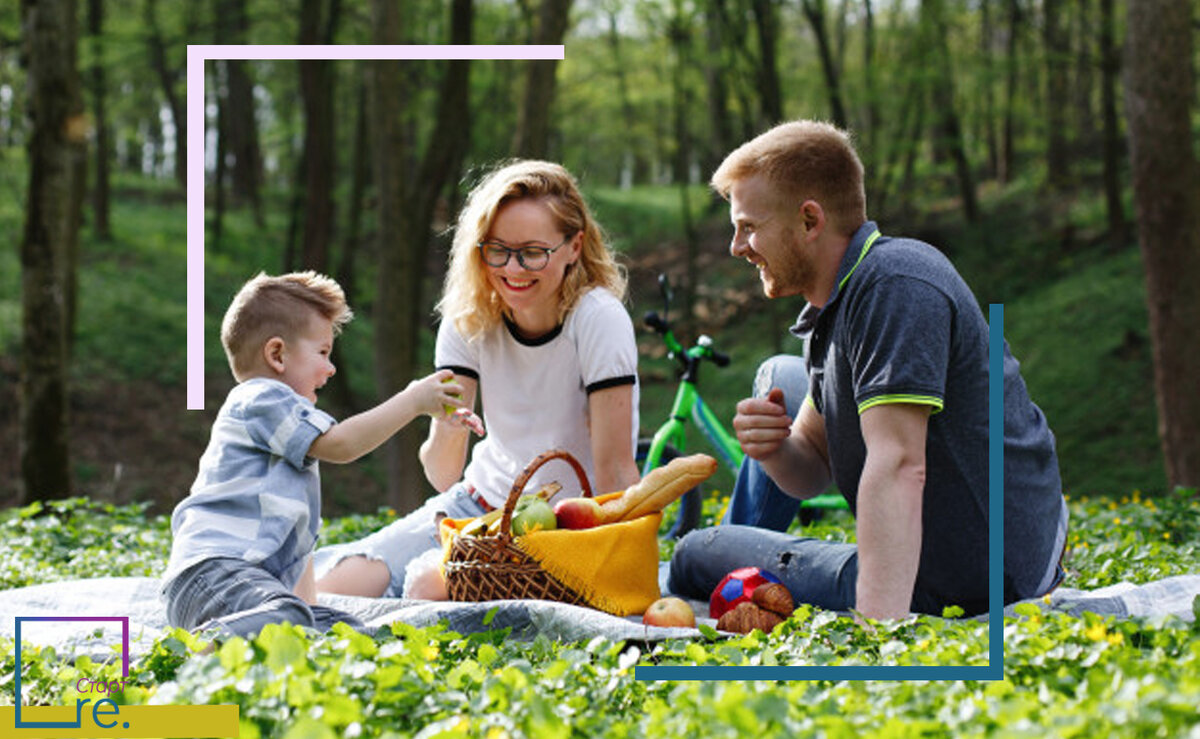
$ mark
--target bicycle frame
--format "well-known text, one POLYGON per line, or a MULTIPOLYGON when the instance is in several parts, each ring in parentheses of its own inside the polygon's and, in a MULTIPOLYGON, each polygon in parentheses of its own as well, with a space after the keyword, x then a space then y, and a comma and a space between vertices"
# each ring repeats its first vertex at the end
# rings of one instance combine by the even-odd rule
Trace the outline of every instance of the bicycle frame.
POLYGON ((736 439, 725 428, 716 415, 702 399, 694 381, 685 377, 678 387, 669 419, 655 432, 642 469, 643 476, 659 465, 664 448, 669 444, 680 450, 686 449, 686 419, 690 418, 702 432, 717 453, 718 458, 735 475, 742 462, 744 455, 736 439))
MULTIPOLYGON (((700 396, 697 385, 699 368, 703 361, 708 360, 719 366, 727 366, 729 357, 713 349, 711 337, 701 335, 694 346, 685 350, 675 337, 667 321, 656 314, 647 314, 646 323, 660 333, 671 357, 679 360, 684 369, 668 420, 655 431, 640 472, 644 476, 661 464, 664 450, 669 444, 682 453, 686 448, 686 422, 689 418, 701 431, 716 452, 722 463, 736 476, 745 456, 737 440, 700 396)), ((801 502, 802 508, 847 508, 846 500, 839 493, 823 493, 801 502)), ((669 304, 669 290, 661 277, 665 301, 669 304)))

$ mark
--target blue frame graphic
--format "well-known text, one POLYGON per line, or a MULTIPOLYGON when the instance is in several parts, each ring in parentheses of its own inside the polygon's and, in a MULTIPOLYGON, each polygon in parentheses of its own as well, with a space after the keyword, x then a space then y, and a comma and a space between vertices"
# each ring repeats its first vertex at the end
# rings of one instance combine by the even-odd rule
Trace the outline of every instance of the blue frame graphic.
POLYGON ((15 697, 14 728, 63 729, 81 729, 82 719, 77 709, 75 721, 58 722, 44 721, 40 722, 22 721, 21 714, 22 705, 21 680, 21 630, 23 622, 119 622, 122 626, 122 651, 123 677, 129 677, 129 618, 114 616, 63 616, 23 617, 17 616, 15 620, 15 666, 14 685, 15 697))
POLYGON ((1003 450, 1004 426, 1003 390, 1003 332, 1004 304, 989 304, 989 446, 989 661, 987 665, 871 666, 820 666, 806 665, 784 666, 639 666, 635 668, 635 679, 644 681, 659 680, 709 681, 714 680, 958 680, 998 681, 1004 679, 1003 618, 1003 577, 1004 543, 1003 507, 1004 497, 1003 450))

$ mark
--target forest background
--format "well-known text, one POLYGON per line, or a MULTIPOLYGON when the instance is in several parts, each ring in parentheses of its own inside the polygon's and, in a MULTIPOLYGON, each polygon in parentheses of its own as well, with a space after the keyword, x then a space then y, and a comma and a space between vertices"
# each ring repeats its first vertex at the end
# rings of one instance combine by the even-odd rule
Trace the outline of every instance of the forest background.
MULTIPOLYGON (((0 7, 0 232, 9 236, 0 252, 0 446, 0 505, 79 494, 120 503, 147 499, 161 514, 186 494, 219 402, 232 384, 216 335, 221 316, 237 286, 256 272, 314 268, 338 277, 358 315, 334 350, 339 372, 320 402, 340 417, 362 408, 431 369, 434 317, 453 214, 483 170, 516 155, 559 160, 575 173, 631 274, 631 313, 658 307, 656 275, 666 271, 677 288, 676 317, 686 338, 708 332, 736 361, 707 375, 702 390, 724 419, 748 389, 754 366, 771 353, 801 349, 785 332, 801 304, 763 299, 754 270, 728 257, 728 210, 703 185, 723 154, 774 123, 798 117, 824 118, 853 130, 867 169, 868 212, 887 233, 924 237, 950 255, 983 303, 1005 303, 1007 337, 1056 433, 1067 494, 1153 494, 1200 482, 1200 352, 1200 235, 1197 222, 1196 1, 1039 0, 451 0, 215 0, 174 4, 149 0, 25 0, 0 7), (206 322, 205 411, 185 409, 185 46, 209 44, 566 44, 564 61, 210 62, 205 69, 206 322)), ((414 453, 425 427, 416 424, 363 464, 323 470, 326 513, 413 508, 429 492, 414 453)), ((675 377, 659 341, 640 332, 643 431, 665 418, 675 377)))

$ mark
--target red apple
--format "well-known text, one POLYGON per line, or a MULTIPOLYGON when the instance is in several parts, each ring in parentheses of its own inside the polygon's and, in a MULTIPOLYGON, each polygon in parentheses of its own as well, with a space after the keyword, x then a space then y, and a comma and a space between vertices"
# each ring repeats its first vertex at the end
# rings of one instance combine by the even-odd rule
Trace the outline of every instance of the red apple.
POLYGON ((593 498, 577 497, 561 500, 555 505, 554 512, 559 528, 572 529, 585 529, 595 527, 601 523, 601 507, 593 498))
POLYGON ((648 626, 679 627, 695 628, 695 616, 691 607, 682 599, 675 597, 664 597, 652 603, 643 615, 643 623, 648 626))

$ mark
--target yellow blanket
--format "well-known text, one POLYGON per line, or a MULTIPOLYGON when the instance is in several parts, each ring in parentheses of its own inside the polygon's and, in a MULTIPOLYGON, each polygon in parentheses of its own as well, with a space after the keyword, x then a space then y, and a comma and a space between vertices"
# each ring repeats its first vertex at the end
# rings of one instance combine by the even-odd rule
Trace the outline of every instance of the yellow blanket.
MULTIPOLYGON (((640 614, 660 596, 658 584, 658 546, 657 533, 662 513, 655 513, 632 520, 578 530, 561 529, 535 532, 514 538, 515 545, 538 562, 548 573, 579 594, 593 607, 620 616, 640 614)), ((441 538, 447 555, 452 540, 471 519, 444 519, 441 523, 441 538)), ((620 496, 618 492, 596 497, 599 503, 620 496)))

